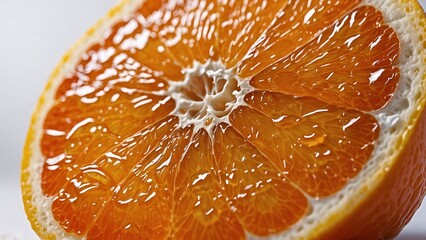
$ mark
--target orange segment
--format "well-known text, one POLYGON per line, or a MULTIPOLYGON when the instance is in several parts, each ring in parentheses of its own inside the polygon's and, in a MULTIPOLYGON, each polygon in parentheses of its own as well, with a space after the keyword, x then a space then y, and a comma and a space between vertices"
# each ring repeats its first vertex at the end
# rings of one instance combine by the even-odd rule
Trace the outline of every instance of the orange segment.
POLYGON ((219 10, 220 16, 218 30, 219 28, 219 51, 222 63, 227 67, 230 68, 236 65, 244 56, 257 39, 269 28, 280 9, 284 8, 288 1, 286 0, 254 0, 246 1, 224 0, 219 0, 219 10))
POLYGON ((143 16, 139 14, 134 14, 137 15, 129 19, 118 23, 111 28, 107 38, 102 42, 103 48, 107 49, 110 47, 117 50, 119 52, 123 52, 130 56, 143 65, 146 66, 155 71, 156 75, 162 76, 167 79, 174 80, 182 80, 183 78, 181 67, 176 64, 173 58, 169 53, 165 51, 165 47, 157 33, 153 32, 149 29, 149 23, 147 23, 143 16))
POLYGON ((225 195, 233 211, 246 230, 256 235, 262 236, 266 236, 283 231, 292 225, 302 217, 308 211, 308 202, 305 196, 283 177, 279 170, 252 145, 248 141, 244 139, 229 125, 222 124, 217 127, 214 135, 215 141, 215 153, 225 195))
POLYGON ((215 167, 213 156, 212 141, 205 130, 200 130, 194 136, 186 154, 181 163, 179 171, 175 182, 176 186, 176 193, 174 199, 175 207, 174 205, 173 219, 175 231, 172 236, 174 239, 219 239, 225 236, 230 239, 245 239, 244 231, 225 201, 225 196, 221 188, 215 167))
POLYGON ((131 171, 128 171, 126 177, 118 183, 109 191, 112 195, 104 205, 87 234, 87 239, 136 239, 140 238, 147 239, 165 239, 169 236, 171 229, 172 200, 174 189, 174 179, 176 175, 176 166, 184 152, 192 132, 191 128, 177 130, 171 135, 169 139, 163 139, 159 145, 155 147, 152 153, 146 155, 142 159, 138 158, 134 159, 136 163, 131 171))
POLYGON ((267 68, 254 77, 250 82, 255 88, 303 96, 311 96, 335 105, 367 111, 379 109, 387 103, 393 94, 399 78, 399 70, 395 65, 399 55, 399 40, 394 31, 389 26, 381 24, 382 18, 380 13, 372 7, 361 7, 347 15, 308 44, 290 55, 267 68))
MULTIPOLYGON (((44 175, 47 182, 43 183, 48 186, 56 184, 63 184, 59 193, 52 205, 54 217, 63 228, 78 235, 85 235, 106 205, 110 200, 114 190, 129 174, 138 162, 156 149, 160 141, 169 141, 169 137, 172 131, 176 130, 177 123, 176 119, 168 118, 126 139, 118 146, 106 152, 101 156, 95 159, 91 159, 85 163, 76 163, 75 159, 67 163, 56 163, 56 165, 49 165, 48 168, 57 167, 55 171, 49 172, 45 170, 44 175)), ((48 189, 44 189, 45 193, 48 189)))
POLYGON ((310 195, 318 197, 331 195, 340 189, 353 177, 360 171, 369 158, 379 131, 377 121, 370 115, 352 110, 348 110, 324 103, 310 97, 296 97, 275 93, 261 92, 257 91, 246 95, 245 100, 250 107, 240 107, 230 114, 230 122, 241 135, 254 145, 264 154, 283 172, 288 179, 296 184, 310 195))
MULTIPOLYGON (((165 117, 174 109, 175 105, 174 101, 169 97, 165 97, 142 93, 135 93, 131 94, 126 92, 114 90, 110 90, 106 92, 102 90, 95 91, 83 96, 74 95, 66 98, 55 105, 48 114, 44 126, 44 134, 41 141, 41 152, 49 159, 43 167, 44 171, 42 179, 42 185, 47 194, 56 194, 64 180, 63 176, 64 172, 68 171, 66 166, 71 165, 84 165, 103 153, 119 142, 147 126, 165 117), (97 98, 95 102, 85 102, 85 98, 90 99, 97 98), (51 181, 58 177, 62 180, 59 181, 51 181), (97 97, 95 96, 102 91, 101 96, 97 97), (122 125, 123 121, 130 125, 122 125)), ((86 88, 76 88, 77 92, 86 88)))
MULTIPOLYGON (((115 51, 112 47, 106 49, 96 45, 90 49, 81 62, 77 65, 75 73, 66 78, 59 87, 56 93, 56 99, 62 100, 59 98, 74 95, 78 95, 88 102, 97 100, 96 98, 89 98, 83 95, 96 91, 99 96, 110 89, 120 90, 128 93, 141 92, 157 92, 163 90, 167 90, 168 86, 167 81, 160 77, 161 73, 154 71, 132 58, 124 52, 115 51)), ((92 94, 92 97, 97 97, 97 96, 92 94)))
POLYGON ((310 1, 290 0, 286 7, 280 11, 275 22, 251 49, 239 67, 239 74, 243 77, 249 77, 254 75, 275 62, 291 53, 296 49, 303 46, 331 25, 338 19, 359 4, 362 0, 350 0, 330 1, 316 0, 310 1))
MULTIPOLYGON (((167 49, 170 54, 179 62, 181 66, 187 67, 191 67, 194 61, 205 62, 209 59, 213 60, 217 60, 217 52, 216 48, 217 34, 217 21, 218 17, 216 0, 195 0, 193 1, 184 1, 179 2, 171 1, 161 6, 161 8, 152 15, 146 16, 148 24, 150 24, 149 29, 156 32, 166 48, 160 50, 164 51, 167 49)), ((144 5, 156 5, 159 0, 150 0, 144 5)))

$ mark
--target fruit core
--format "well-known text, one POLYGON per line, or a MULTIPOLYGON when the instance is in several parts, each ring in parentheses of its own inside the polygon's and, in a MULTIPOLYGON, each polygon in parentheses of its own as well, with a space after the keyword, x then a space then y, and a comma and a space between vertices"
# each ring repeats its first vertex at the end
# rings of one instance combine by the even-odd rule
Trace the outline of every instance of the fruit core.
POLYGON ((176 104, 175 115, 179 117, 182 124, 186 126, 192 124, 198 128, 203 128, 209 131, 214 126, 223 121, 227 122, 229 113, 243 103, 242 97, 248 92, 253 89, 246 80, 238 78, 232 69, 227 69, 219 62, 209 61, 203 64, 197 63, 192 68, 184 70, 185 74, 185 79, 180 82, 169 82, 168 94, 175 100, 176 104))

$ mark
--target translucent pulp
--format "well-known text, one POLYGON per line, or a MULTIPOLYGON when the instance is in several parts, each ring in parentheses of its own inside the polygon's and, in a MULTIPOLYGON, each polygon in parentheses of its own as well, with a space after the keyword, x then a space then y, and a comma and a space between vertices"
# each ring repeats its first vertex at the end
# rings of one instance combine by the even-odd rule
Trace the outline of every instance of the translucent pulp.
POLYGON ((360 0, 318 1, 217 1, 213 0, 173 1, 146 0, 140 8, 112 26, 101 39, 84 53, 74 69, 66 74, 55 94, 55 101, 45 117, 40 147, 44 159, 41 186, 44 196, 52 200, 51 210, 54 218, 64 231, 88 239, 220 239, 222 235, 232 239, 245 239, 248 233, 257 236, 271 236, 290 228, 310 214, 313 206, 309 199, 327 199, 343 189, 368 163, 380 132, 379 124, 370 112, 384 107, 392 96, 399 79, 399 40, 394 30, 384 22, 382 14, 372 6, 359 6, 360 0))

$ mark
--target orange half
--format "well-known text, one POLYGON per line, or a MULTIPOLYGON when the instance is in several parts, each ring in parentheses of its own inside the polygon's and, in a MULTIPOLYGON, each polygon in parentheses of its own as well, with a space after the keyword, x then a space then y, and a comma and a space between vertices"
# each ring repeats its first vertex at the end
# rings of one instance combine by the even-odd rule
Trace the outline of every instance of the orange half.
POLYGON ((274 0, 237 1, 219 0, 170 1, 164 0, 124 0, 96 25, 64 58, 52 76, 34 114, 24 151, 22 171, 22 191, 27 214, 36 232, 44 239, 242 239, 253 237, 276 237, 290 239, 338 239, 389 238, 395 236, 409 220, 425 194, 426 178, 424 113, 424 26, 426 22, 421 9, 416 1, 334 0, 330 1, 274 0))

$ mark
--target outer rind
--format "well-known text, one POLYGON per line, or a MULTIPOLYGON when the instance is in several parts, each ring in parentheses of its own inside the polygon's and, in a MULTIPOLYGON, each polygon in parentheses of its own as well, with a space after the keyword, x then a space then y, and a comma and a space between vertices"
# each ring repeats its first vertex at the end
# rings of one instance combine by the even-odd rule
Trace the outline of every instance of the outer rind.
MULTIPOLYGON (((331 216, 321 224, 317 225, 307 238, 312 239, 391 239, 397 236, 403 228, 411 219, 415 212, 419 208, 426 193, 426 113, 425 109, 426 97, 426 74, 424 74, 421 89, 421 95, 417 101, 417 107, 410 117, 403 133, 399 138, 395 146, 399 152, 386 168, 381 168, 372 181, 366 182, 357 190, 358 194, 363 196, 352 207, 331 216)), ((412 5, 403 10, 411 16, 410 21, 418 27, 417 31, 420 35, 418 41, 423 43, 423 48, 426 48, 426 20, 424 11, 417 1, 409 0, 399 0, 401 4, 412 5)), ((422 62, 426 65, 426 53, 422 53, 422 62)))
MULTIPOLYGON (((366 182, 357 190, 363 197, 359 198, 353 207, 341 209, 321 223, 315 226, 312 231, 305 235, 307 239, 386 239, 394 237, 411 218, 415 211, 419 206, 426 192, 426 147, 422 144, 426 139, 426 114, 424 110, 426 101, 425 76, 423 78, 423 90, 418 101, 418 108, 412 114, 410 123, 405 126, 404 134, 399 137, 399 146, 407 146, 406 148, 400 147, 400 154, 392 160, 390 165, 376 174, 372 181, 366 182), (412 191, 407 191, 407 186, 413 186, 412 191), (403 213, 403 215, 395 214, 396 213, 403 213), (370 220, 374 217, 374 222, 370 220)), ((45 108, 46 100, 53 90, 55 83, 62 70, 63 66, 70 63, 70 58, 76 54, 75 50, 86 46, 92 36, 99 34, 99 28, 109 24, 114 17, 122 15, 126 6, 136 1, 134 0, 121 0, 119 4, 113 8, 91 28, 85 34, 63 57, 51 75, 31 119, 31 126, 28 132, 23 152, 21 183, 22 192, 25 210, 33 228, 41 239, 57 239, 54 233, 49 233, 38 220, 36 216, 37 208, 31 204, 32 196, 32 187, 29 181, 31 172, 29 170, 35 136, 38 131, 36 127, 45 119, 40 119, 40 112, 45 108)), ((426 23, 423 10, 415 0, 399 0, 399 2, 411 4, 413 8, 404 10, 411 16, 412 22, 421 22, 426 23)), ((417 31, 422 33, 420 41, 426 39, 424 25, 417 31)), ((426 62, 426 55, 422 62, 426 62)))
POLYGON ((400 154, 388 171, 383 170, 380 176, 381 180, 377 186, 372 187, 367 185, 359 190, 372 192, 356 207, 334 218, 330 218, 322 227, 323 232, 316 236, 317 232, 310 238, 327 240, 332 239, 392 239, 398 235, 402 229, 411 219, 413 215, 420 205, 426 192, 426 147, 424 143, 426 136, 426 112, 422 109, 416 113, 421 114, 417 123, 411 130, 405 138, 401 139, 401 144, 405 144, 410 147, 405 148, 400 154))
MULTIPOLYGON (((32 186, 29 182, 30 176, 30 172, 28 171, 32 154, 31 147, 34 137, 34 124, 37 120, 36 114, 38 109, 40 109, 44 101, 43 95, 39 100, 36 110, 33 114, 31 121, 31 126, 27 134, 25 145, 23 151, 23 157, 21 165, 21 187, 22 195, 25 211, 33 229, 41 239, 57 239, 54 235, 48 233, 43 227, 36 217, 37 208, 31 204, 32 198, 32 186)), ((48 89, 50 84, 45 88, 48 89)))
POLYGON ((69 63, 76 50, 86 46, 92 36, 98 33, 98 28, 109 23, 116 16, 122 13, 126 5, 131 3, 133 0, 122 0, 114 7, 82 36, 64 55, 51 74, 42 94, 39 99, 35 110, 32 115, 30 126, 26 137, 21 166, 21 187, 22 195, 25 211, 33 229, 41 239, 46 239, 51 240, 57 239, 56 234, 50 233, 46 230, 36 217, 37 208, 31 204, 33 196, 32 191, 32 186, 29 181, 31 172, 29 171, 33 145, 36 138, 37 129, 35 129, 43 119, 40 119, 40 112, 42 112, 49 94, 54 91, 55 81, 61 73, 63 66, 69 63))

